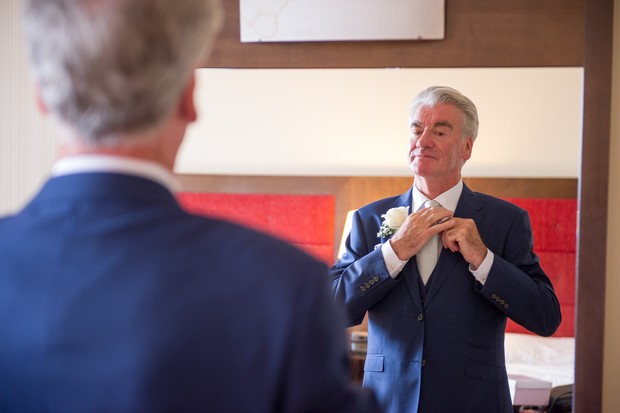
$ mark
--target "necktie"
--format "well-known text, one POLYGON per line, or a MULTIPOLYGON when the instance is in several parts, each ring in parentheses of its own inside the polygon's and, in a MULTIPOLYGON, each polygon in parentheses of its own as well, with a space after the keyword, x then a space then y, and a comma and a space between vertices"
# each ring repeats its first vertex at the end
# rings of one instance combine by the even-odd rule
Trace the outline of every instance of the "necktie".
MULTIPOLYGON (((436 264, 439 253, 439 235, 435 235, 429 239, 429 240, 417 254, 416 259, 418 267, 423 283, 426 284, 436 264)), ((427 200, 420 209, 430 207, 437 207, 441 206, 436 200, 427 200)))

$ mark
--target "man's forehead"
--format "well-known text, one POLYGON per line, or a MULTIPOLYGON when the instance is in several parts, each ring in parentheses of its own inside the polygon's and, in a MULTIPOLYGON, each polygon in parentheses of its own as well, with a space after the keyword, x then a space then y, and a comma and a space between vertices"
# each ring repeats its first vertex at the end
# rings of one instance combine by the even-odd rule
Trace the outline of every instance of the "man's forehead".
POLYGON ((433 123, 429 125, 425 125, 424 122, 414 120, 412 123, 413 126, 420 127, 426 127, 430 126, 435 127, 447 127, 454 130, 454 126, 452 122, 447 120, 438 120, 433 123))
POLYGON ((432 106, 424 105, 419 107, 414 114, 411 122, 411 126, 430 127, 432 126, 437 127, 443 126, 453 128, 461 125, 463 118, 461 111, 456 107, 452 105, 442 104, 432 106))

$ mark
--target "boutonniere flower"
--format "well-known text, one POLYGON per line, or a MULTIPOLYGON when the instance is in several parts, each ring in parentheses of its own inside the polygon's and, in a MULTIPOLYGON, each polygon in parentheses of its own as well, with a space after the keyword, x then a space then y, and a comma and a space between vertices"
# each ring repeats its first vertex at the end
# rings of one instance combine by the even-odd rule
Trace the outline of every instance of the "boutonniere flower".
POLYGON ((383 219, 379 232, 377 233, 377 237, 386 237, 393 234, 397 231, 400 226, 405 220, 409 214, 408 210, 409 207, 402 206, 400 207, 390 208, 386 213, 381 215, 383 219))

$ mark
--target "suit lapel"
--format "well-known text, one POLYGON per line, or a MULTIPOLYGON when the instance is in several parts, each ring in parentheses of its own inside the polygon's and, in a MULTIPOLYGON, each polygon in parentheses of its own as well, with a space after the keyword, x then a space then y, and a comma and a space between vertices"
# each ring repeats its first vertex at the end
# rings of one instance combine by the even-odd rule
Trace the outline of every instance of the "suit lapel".
MULTIPOLYGON (((424 307, 427 307, 433 299, 438 293, 441 287, 452 274, 459 268, 458 263, 462 263, 466 264, 460 253, 454 253, 447 249, 442 249, 436 266, 432 274, 429 282, 428 289, 424 303, 424 307)), ((472 218, 479 228, 484 217, 483 206, 476 195, 464 184, 463 190, 455 211, 454 216, 462 218, 472 218)), ((417 265, 414 264, 417 274, 417 265)))

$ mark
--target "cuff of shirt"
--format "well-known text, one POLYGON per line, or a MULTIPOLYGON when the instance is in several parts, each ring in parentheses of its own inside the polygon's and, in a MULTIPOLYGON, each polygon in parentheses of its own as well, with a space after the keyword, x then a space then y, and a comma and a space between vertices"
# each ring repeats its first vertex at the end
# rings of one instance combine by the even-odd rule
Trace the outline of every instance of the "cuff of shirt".
POLYGON ((408 260, 403 261, 399 259, 391 246, 389 240, 382 244, 381 249, 384 261, 389 274, 391 278, 396 278, 402 270, 408 261, 408 260))
POLYGON ((487 254, 485 258, 476 271, 472 269, 470 264, 469 268, 470 271, 476 279, 483 285, 484 285, 487 279, 494 260, 494 255, 491 251, 487 249, 487 254))

